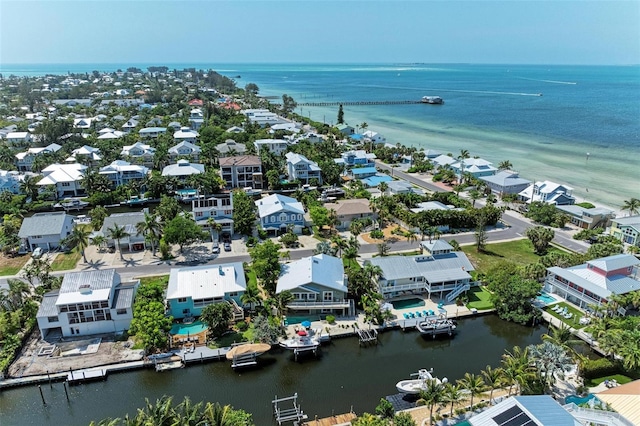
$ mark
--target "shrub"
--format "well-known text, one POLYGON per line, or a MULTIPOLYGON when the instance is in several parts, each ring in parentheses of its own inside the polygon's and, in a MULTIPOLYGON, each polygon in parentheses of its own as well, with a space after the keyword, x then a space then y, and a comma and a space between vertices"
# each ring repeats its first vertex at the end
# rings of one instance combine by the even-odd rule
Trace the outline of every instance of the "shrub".
POLYGON ((267 231, 261 228, 259 228, 258 231, 258 237, 262 240, 266 239, 268 236, 268 235, 267 231))
POLYGON ((586 379, 592 379, 610 375, 616 374, 621 372, 620 366, 607 358, 602 358, 595 360, 585 359, 582 363, 581 369, 583 377, 586 379))
POLYGON ((257 238, 253 236, 249 236, 247 239, 246 245, 249 247, 250 247, 254 246, 257 242, 257 238))
POLYGON ((326 317, 326 321, 330 324, 334 324, 335 322, 335 316, 331 315, 327 315, 326 317))
POLYGON ((245 321, 240 321, 236 323, 236 328, 241 332, 243 332, 247 330, 249 326, 248 325, 245 321))
POLYGON ((425 406, 426 404, 426 400, 421 398, 416 401, 416 405, 417 407, 420 406, 425 406))
POLYGON ((371 238, 376 239, 383 239, 384 237, 384 233, 380 230, 373 230, 375 231, 371 231, 370 236, 371 238))

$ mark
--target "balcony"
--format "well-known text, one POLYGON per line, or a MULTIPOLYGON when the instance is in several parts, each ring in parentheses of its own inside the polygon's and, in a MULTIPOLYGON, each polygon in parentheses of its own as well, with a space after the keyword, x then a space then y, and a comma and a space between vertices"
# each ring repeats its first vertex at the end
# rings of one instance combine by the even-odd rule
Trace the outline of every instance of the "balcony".
POLYGON ((295 300, 289 303, 287 307, 292 310, 322 309, 349 308, 351 302, 347 299, 343 300, 336 300, 329 301, 309 301, 295 300))
POLYGON ((547 277, 546 282, 555 287, 562 292, 566 292, 567 294, 577 298, 578 299, 583 301, 588 304, 600 305, 602 303, 601 301, 589 296, 582 292, 576 289, 570 287, 566 284, 552 277, 547 277))

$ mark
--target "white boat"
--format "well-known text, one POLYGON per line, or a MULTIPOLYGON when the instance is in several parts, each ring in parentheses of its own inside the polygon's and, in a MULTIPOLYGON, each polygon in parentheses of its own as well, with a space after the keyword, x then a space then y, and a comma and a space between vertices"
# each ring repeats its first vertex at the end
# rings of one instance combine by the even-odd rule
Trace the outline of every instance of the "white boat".
POLYGON ((314 336, 306 335, 303 336, 297 335, 295 337, 279 342, 280 346, 286 349, 297 351, 301 351, 314 350, 320 345, 320 340, 314 336))
POLYGON ((416 373, 410 375, 413 377, 417 376, 417 378, 404 380, 401 381, 396 384, 396 388, 400 393, 411 394, 417 394, 426 389, 427 386, 430 381, 436 381, 437 384, 443 383, 447 383, 448 379, 443 377, 442 381, 437 378, 432 376, 433 369, 429 370, 425 369, 421 369, 416 373))
POLYGON ((425 96, 422 98, 422 102, 428 104, 435 104, 437 105, 444 104, 444 101, 441 97, 437 96, 425 96))
POLYGON ((453 320, 447 319, 427 319, 427 320, 418 322, 416 325, 416 328, 421 334, 434 336, 438 334, 447 334, 451 336, 455 331, 457 326, 453 320))

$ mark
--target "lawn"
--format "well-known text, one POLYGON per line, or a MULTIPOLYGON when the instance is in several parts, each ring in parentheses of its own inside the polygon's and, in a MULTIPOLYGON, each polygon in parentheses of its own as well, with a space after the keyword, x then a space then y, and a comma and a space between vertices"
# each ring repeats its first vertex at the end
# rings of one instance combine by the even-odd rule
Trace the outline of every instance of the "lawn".
POLYGON ((566 307, 568 312, 573 314, 571 318, 567 319, 555 312, 550 308, 554 306, 546 307, 545 306, 544 310, 551 315, 560 320, 567 325, 572 327, 576 329, 582 329, 587 325, 580 324, 579 321, 584 314, 583 312, 566 303, 562 302, 558 304, 556 304, 562 307, 566 307))
MULTIPOLYGON (((538 261, 541 257, 534 253, 533 246, 529 239, 524 239, 499 243, 487 244, 484 252, 477 252, 475 245, 463 246, 462 249, 476 269, 483 272, 488 270, 500 262, 505 260, 513 262, 520 265, 530 264, 538 261)), ((548 252, 562 252, 559 249, 550 247, 548 252)))
POLYGON ((10 257, 4 255, 0 255, 0 276, 5 276, 16 275, 22 268, 26 263, 29 260, 30 256, 25 254, 26 255, 21 255, 10 257))
POLYGON ((237 332, 230 332, 218 338, 213 342, 208 345, 211 348, 219 348, 230 347, 233 343, 237 343, 247 341, 246 337, 244 335, 237 332))
POLYGON ((257 287, 257 279, 256 274, 254 270, 250 268, 246 268, 245 271, 245 277, 247 285, 247 287, 257 287))
POLYGON ((621 385, 629 383, 634 380, 632 378, 619 374, 611 375, 593 379, 585 380, 585 386, 590 387, 594 387, 598 385, 606 380, 610 380, 615 379, 617 383, 621 385))
POLYGON ((68 253, 61 253, 57 254, 51 265, 51 271, 60 271, 74 269, 78 262, 81 257, 81 253, 76 249, 74 249, 68 253))
POLYGON ((140 284, 143 285, 147 285, 159 282, 160 283, 165 287, 168 285, 169 275, 163 275, 159 276, 155 276, 145 277, 140 278, 140 284))
POLYGON ((487 290, 485 286, 478 286, 476 287, 472 287, 467 293, 469 300, 467 306, 469 309, 474 308, 480 311, 481 310, 493 309, 494 305, 490 300, 491 293, 487 290))
POLYGON ((343 258, 343 265, 345 270, 352 268, 356 270, 360 270, 361 268, 357 261, 354 259, 343 258))

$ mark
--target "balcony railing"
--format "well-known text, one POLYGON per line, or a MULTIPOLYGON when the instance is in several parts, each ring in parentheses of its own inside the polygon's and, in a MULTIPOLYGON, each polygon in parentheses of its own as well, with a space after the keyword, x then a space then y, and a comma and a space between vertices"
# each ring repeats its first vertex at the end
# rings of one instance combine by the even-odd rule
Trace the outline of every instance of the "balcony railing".
POLYGON ((344 308, 349 308, 350 304, 349 298, 344 300, 322 301, 292 301, 286 306, 290 309, 321 309, 344 308))
POLYGON ((589 296, 586 294, 576 289, 570 287, 566 284, 560 281, 559 281, 552 277, 547 277, 547 282, 553 285, 559 289, 568 293, 584 301, 589 304, 593 304, 598 305, 602 303, 601 301, 589 296))

